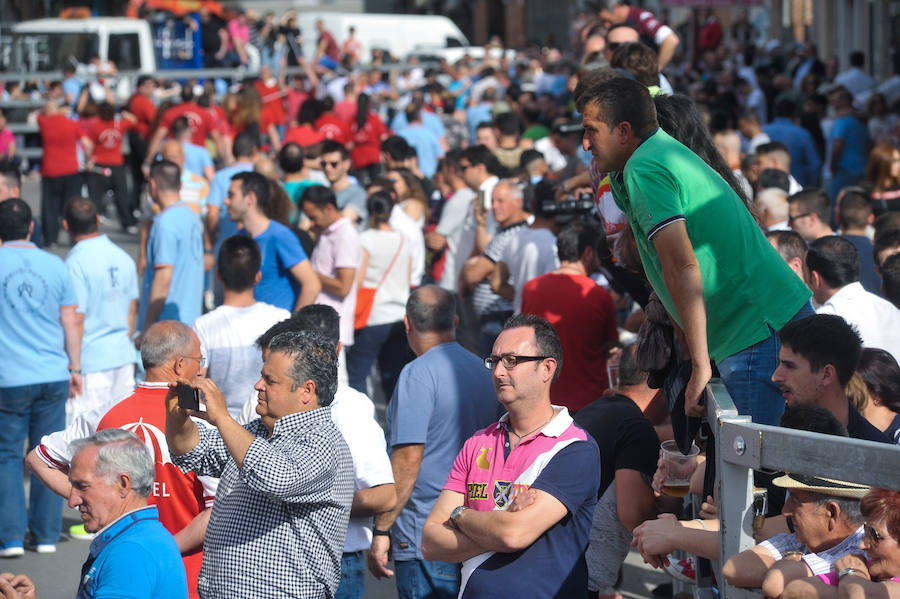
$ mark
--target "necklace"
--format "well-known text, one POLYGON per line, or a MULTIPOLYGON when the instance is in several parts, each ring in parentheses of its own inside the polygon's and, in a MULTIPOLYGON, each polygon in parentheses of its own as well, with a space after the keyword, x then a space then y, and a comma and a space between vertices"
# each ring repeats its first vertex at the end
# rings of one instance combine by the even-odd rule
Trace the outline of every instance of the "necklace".
POLYGON ((554 410, 550 417, 540 425, 531 431, 522 435, 520 435, 513 430, 512 431, 512 427, 509 428, 509 432, 517 437, 520 441, 525 438, 542 428, 552 420, 555 415, 556 415, 554 410))

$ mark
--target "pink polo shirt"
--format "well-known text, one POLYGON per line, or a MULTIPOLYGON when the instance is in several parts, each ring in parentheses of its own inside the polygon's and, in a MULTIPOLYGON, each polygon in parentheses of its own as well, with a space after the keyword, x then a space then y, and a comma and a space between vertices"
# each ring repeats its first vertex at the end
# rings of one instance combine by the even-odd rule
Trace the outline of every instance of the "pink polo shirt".
POLYGON ((465 506, 482 511, 506 508, 516 495, 529 489, 546 464, 560 451, 573 442, 587 440, 586 432, 575 425, 566 408, 562 407, 550 423, 538 433, 522 442, 510 451, 509 456, 504 459, 507 440, 506 429, 509 414, 504 414, 499 422, 477 432, 467 440, 455 461, 444 488, 465 494, 465 506))

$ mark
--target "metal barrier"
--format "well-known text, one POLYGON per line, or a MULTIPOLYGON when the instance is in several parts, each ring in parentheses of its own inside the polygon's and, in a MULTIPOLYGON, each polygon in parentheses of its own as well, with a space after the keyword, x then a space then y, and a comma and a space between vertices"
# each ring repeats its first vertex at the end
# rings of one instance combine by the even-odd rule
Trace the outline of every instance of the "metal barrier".
MULTIPOLYGON (((730 557, 756 544, 752 536, 752 498, 754 469, 778 470, 801 474, 815 475, 890 489, 900 489, 900 447, 879 443, 751 423, 749 416, 739 416, 723 383, 716 378, 710 385, 712 399, 708 406, 708 421, 714 424, 720 530, 720 558, 717 576, 720 595, 723 599, 759 598, 759 591, 735 587, 727 584, 721 574, 721 566, 730 557)), ((708 597, 709 587, 699 580, 694 597, 708 597)))

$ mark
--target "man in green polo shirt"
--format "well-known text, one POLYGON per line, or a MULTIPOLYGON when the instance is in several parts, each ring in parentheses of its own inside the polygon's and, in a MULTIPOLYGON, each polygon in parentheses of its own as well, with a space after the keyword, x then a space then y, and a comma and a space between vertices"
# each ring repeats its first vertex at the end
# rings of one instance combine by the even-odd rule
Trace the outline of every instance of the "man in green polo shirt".
POLYGON ((777 425, 785 400, 770 378, 778 363, 778 341, 775 332, 798 315, 812 315, 809 290, 771 246, 733 189, 703 160, 659 128, 654 104, 646 87, 630 79, 616 78, 589 88, 577 100, 585 128, 583 146, 592 153, 599 170, 608 171, 615 202, 627 216, 634 233, 647 277, 674 321, 683 329, 694 369, 686 391, 686 412, 694 417, 704 414, 699 398, 711 376, 710 358, 714 360, 739 412, 752 415, 754 422, 777 425))

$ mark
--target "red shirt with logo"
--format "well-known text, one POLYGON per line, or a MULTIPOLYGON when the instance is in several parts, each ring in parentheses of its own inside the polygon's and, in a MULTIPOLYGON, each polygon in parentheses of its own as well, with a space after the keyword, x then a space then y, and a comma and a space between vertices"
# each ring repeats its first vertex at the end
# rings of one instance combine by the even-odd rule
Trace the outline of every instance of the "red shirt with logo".
POLYGON ((187 118, 191 129, 192 135, 191 142, 196 145, 205 146, 206 139, 215 128, 215 121, 211 113, 208 109, 202 107, 193 102, 184 102, 169 109, 165 112, 160 122, 160 126, 170 129, 172 124, 178 117, 183 116, 187 118))
MULTIPOLYGON (((172 463, 165 436, 166 407, 165 398, 168 388, 167 383, 153 383, 143 382, 132 395, 118 403, 105 414, 97 425, 97 430, 118 428, 131 431, 139 437, 153 454, 155 474, 152 492, 147 503, 158 507, 160 523, 173 535, 181 530, 206 508, 212 507, 215 491, 215 479, 202 478, 191 472, 184 473, 172 463)), ((197 583, 202 562, 202 546, 182 556, 186 571, 190 597, 197 597, 197 583)))
POLYGON ((351 137, 349 126, 335 114, 331 113, 326 113, 319 118, 315 124, 317 130, 324 138, 333 140, 345 145, 350 141, 351 137))
POLYGON ((122 151, 122 144, 125 133, 136 126, 132 121, 118 117, 110 121, 97 120, 89 126, 88 136, 94 144, 93 162, 99 165, 110 166, 119 166, 125 163, 122 151))

